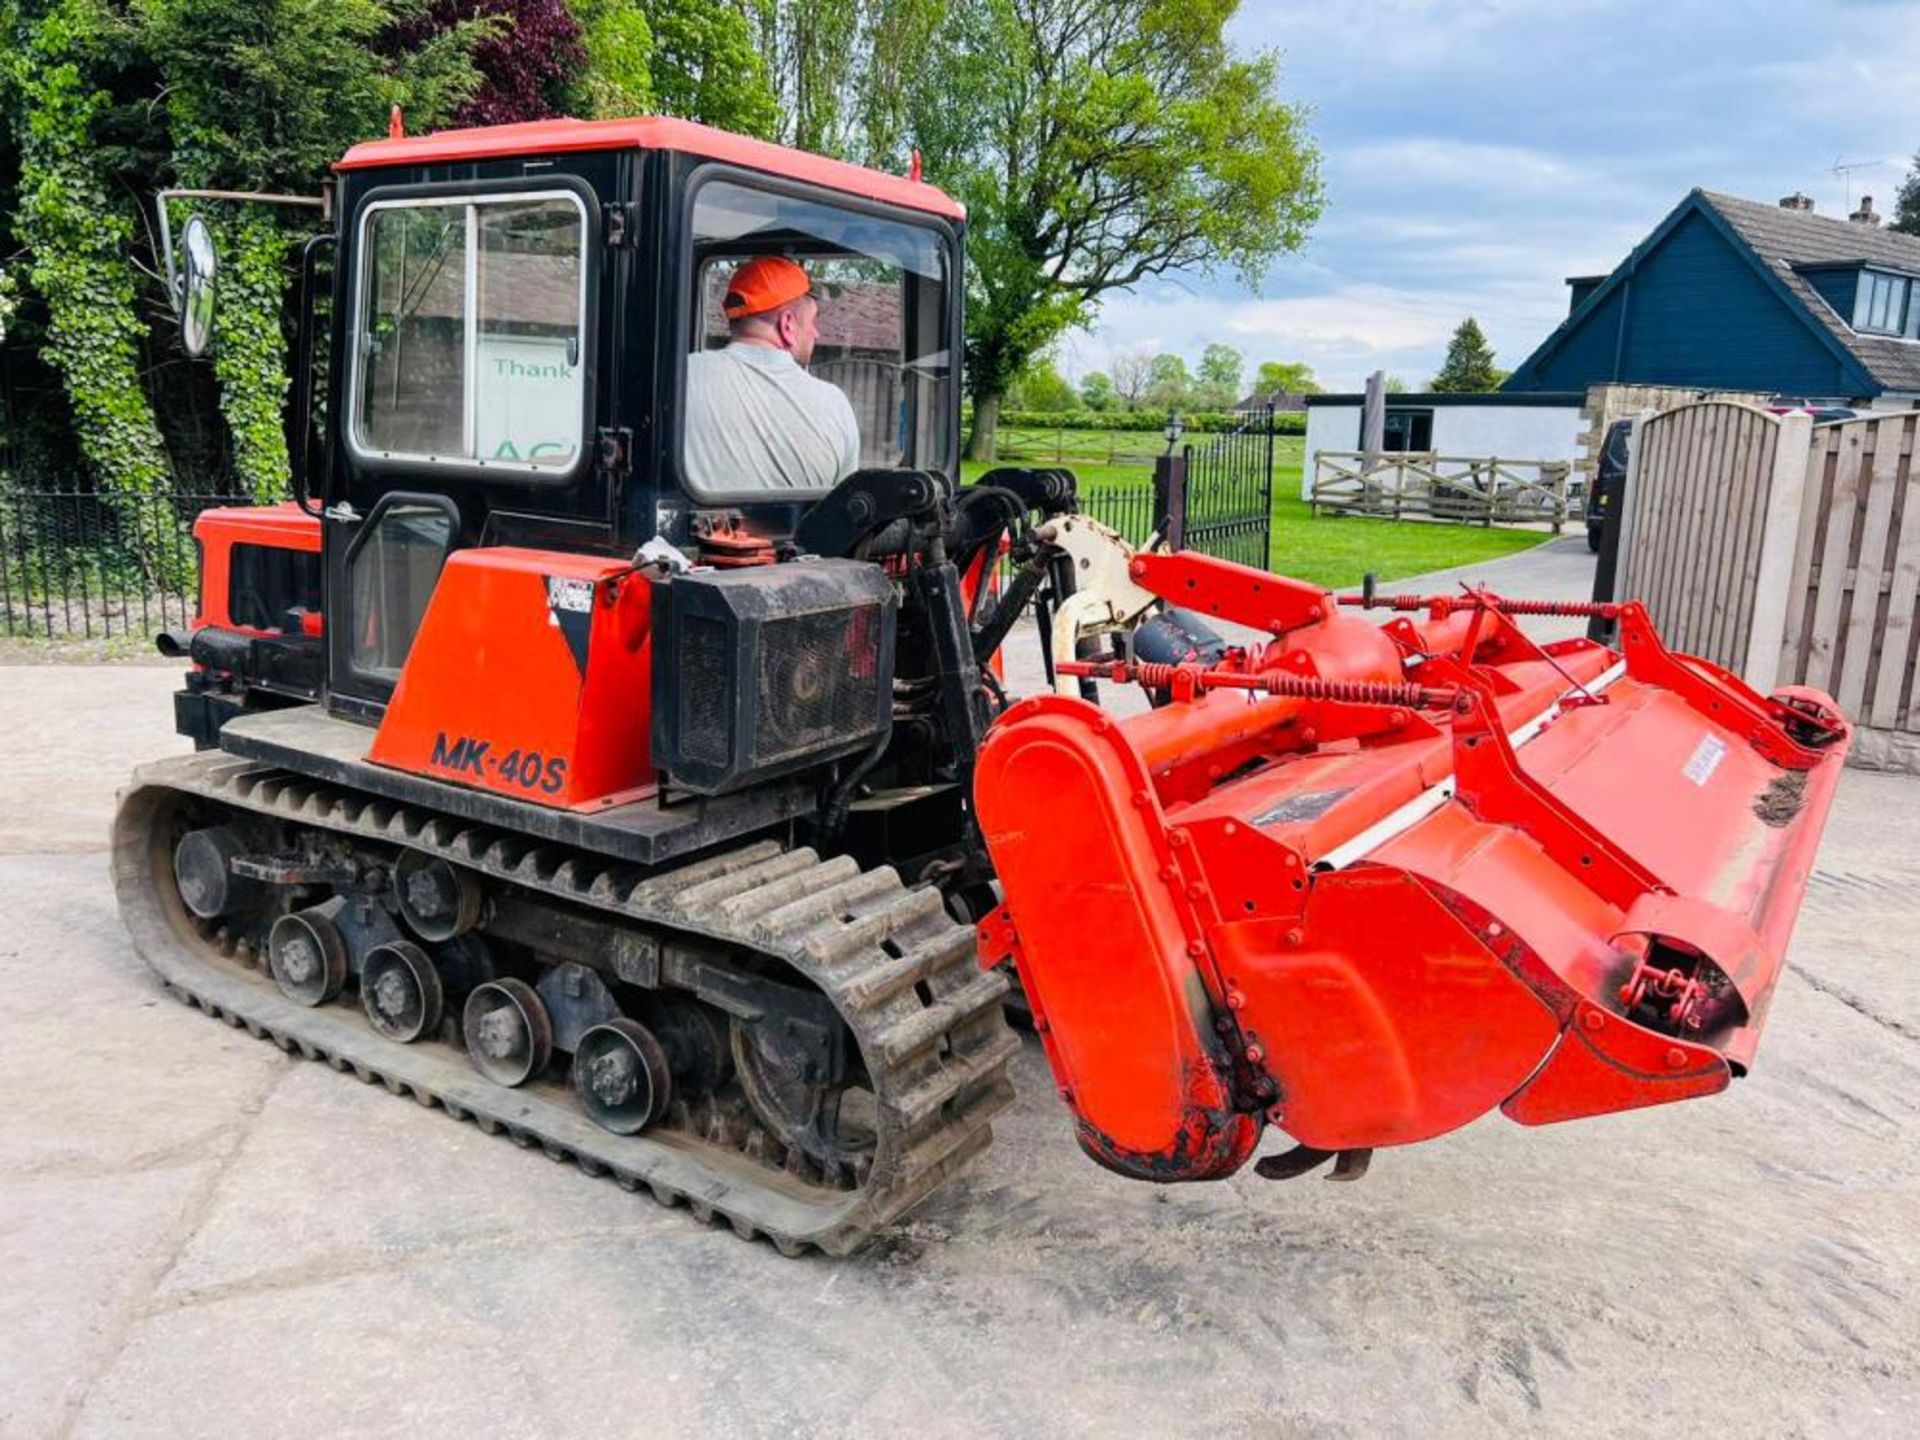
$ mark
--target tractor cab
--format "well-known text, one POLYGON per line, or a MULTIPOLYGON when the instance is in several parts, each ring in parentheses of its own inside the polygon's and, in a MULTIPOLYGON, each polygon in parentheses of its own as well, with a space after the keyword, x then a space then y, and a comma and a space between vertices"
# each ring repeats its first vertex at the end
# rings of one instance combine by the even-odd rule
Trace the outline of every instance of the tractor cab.
MULTIPOLYGON (((917 473, 957 483, 963 208, 934 187, 674 119, 553 121, 386 139, 356 146, 336 164, 330 231, 305 249, 289 428, 302 550, 320 554, 325 611, 259 627, 202 627, 203 665, 179 700, 180 729, 209 745, 232 713, 301 699, 322 700, 332 715, 384 721, 450 558, 464 551, 579 556, 569 578, 526 560, 538 584, 586 578, 591 558, 624 564, 656 539, 699 566, 766 562, 843 473, 772 486, 688 459, 686 415, 697 354, 727 347, 726 286, 746 261, 776 255, 803 267, 817 311, 806 373, 843 394, 858 431, 858 469, 917 473), (248 648, 300 684, 248 684, 248 648)), ((258 521, 243 511, 209 511, 196 530, 211 575, 258 521)), ((756 432, 729 436, 729 447, 786 444, 791 426, 775 409, 756 432)), ((193 315, 211 313, 210 285, 195 284, 193 315)), ((441 738, 436 721, 421 763, 441 738)))
POLYGON ((560 121, 385 140, 356 147, 340 161, 325 436, 305 487, 325 519, 329 696, 335 709, 375 716, 389 702, 447 555, 466 547, 519 547, 626 558, 657 536, 691 558, 792 534, 802 514, 843 475, 809 487, 760 488, 687 463, 689 359, 729 343, 722 300, 731 274, 753 256, 786 256, 806 269, 819 310, 809 373, 843 392, 858 425, 860 467, 955 472, 961 208, 935 188, 670 119, 560 121))

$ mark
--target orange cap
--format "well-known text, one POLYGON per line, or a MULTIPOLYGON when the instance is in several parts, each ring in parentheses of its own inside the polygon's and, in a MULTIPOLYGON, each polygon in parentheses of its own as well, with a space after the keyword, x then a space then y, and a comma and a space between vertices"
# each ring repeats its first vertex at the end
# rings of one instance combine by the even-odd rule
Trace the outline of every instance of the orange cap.
POLYGON ((772 310, 808 294, 810 290, 810 278, 799 264, 780 256, 759 256, 741 263, 729 281, 722 308, 728 320, 740 319, 772 310))

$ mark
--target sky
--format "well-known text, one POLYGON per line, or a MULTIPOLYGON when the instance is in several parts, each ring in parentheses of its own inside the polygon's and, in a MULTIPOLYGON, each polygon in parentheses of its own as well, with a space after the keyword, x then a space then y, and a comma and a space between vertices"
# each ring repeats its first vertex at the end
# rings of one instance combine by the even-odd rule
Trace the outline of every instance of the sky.
POLYGON ((1106 300, 1094 329, 1067 337, 1059 360, 1075 379, 1128 349, 1175 350, 1194 362, 1207 344, 1220 340, 1243 352, 1250 373, 1261 360, 1307 361, 1328 390, 1357 389, 1378 368, 1421 388, 1437 369, 1454 326, 1467 314, 1478 318, 1504 368, 1516 366, 1567 313, 1566 276, 1607 273, 1695 186, 1768 201, 1803 191, 1823 214, 1842 215, 1866 192, 1884 215, 1920 141, 1920 0, 1277 0, 1245 0, 1229 32, 1238 46, 1282 51, 1282 98, 1309 107, 1328 203, 1304 250, 1275 263, 1255 290, 1230 275, 1171 277, 1106 300), (1836 175, 1837 160, 1861 166, 1836 175))

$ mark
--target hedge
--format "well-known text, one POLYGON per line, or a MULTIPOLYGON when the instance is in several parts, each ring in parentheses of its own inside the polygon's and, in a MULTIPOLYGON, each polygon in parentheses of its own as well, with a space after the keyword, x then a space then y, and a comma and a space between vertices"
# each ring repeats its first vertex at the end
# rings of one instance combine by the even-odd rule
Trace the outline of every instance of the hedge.
MULTIPOLYGON (((1079 411, 1044 412, 1003 410, 998 417, 999 427, 1013 429, 1074 430, 1136 432, 1160 432, 1165 428, 1166 416, 1149 411, 1113 412, 1079 411)), ((1237 412, 1197 412, 1180 416, 1188 432, 1215 433, 1237 429, 1247 417, 1237 412)), ((1274 415, 1276 434, 1304 435, 1306 427, 1305 412, 1281 412, 1274 415)))

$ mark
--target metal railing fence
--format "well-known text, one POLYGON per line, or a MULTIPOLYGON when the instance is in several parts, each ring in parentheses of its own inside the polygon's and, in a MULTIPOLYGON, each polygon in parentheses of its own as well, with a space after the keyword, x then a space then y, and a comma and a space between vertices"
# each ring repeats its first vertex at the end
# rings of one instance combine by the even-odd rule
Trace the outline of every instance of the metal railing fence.
POLYGON ((0 638, 84 639, 151 636, 163 628, 187 624, 196 606, 199 560, 191 532, 194 518, 208 507, 248 503, 231 495, 174 493, 142 495, 94 492, 72 484, 0 480, 0 638))

